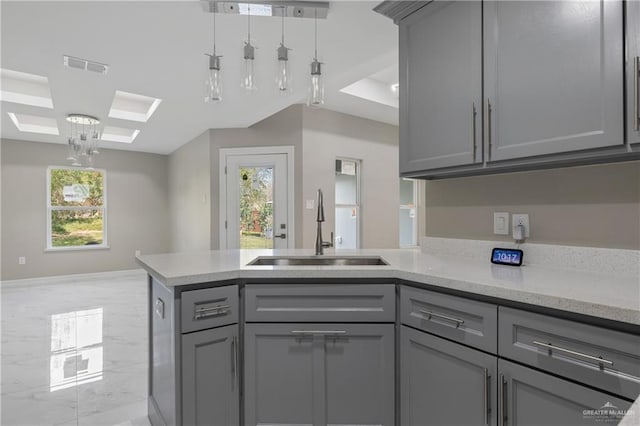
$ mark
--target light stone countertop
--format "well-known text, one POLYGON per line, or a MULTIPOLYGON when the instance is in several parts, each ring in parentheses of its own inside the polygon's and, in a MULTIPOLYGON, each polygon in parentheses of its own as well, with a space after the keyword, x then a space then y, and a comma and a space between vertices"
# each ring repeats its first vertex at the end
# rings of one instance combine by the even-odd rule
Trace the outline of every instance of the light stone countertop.
MULTIPOLYGON (((246 266, 249 262, 259 256, 312 256, 313 250, 296 249, 292 250, 232 250, 146 255, 137 257, 138 263, 151 275, 168 287, 231 279, 314 278, 387 278, 407 280, 439 287, 607 319, 636 325, 640 325, 640 281, 638 275, 586 272, 536 264, 519 267, 493 265, 487 260, 454 256, 447 254, 427 254, 417 249, 375 250, 340 250, 337 255, 352 256, 363 255, 369 256, 378 255, 388 262, 390 266, 246 266)), ((325 256, 336 255, 335 251, 326 249, 325 256)))

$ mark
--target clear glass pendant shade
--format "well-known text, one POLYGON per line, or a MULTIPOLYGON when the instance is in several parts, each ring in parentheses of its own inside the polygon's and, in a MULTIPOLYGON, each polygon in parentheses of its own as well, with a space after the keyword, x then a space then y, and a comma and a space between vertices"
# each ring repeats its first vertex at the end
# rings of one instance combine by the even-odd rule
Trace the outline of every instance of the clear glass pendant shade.
POLYGON ((307 102, 308 106, 319 106, 324 104, 324 81, 323 76, 321 72, 321 63, 314 59, 311 65, 311 70, 307 102))
POLYGON ((210 55, 210 64, 206 80, 205 81, 205 94, 204 101, 208 103, 214 103, 222 101, 221 73, 220 70, 220 57, 215 55, 210 55))

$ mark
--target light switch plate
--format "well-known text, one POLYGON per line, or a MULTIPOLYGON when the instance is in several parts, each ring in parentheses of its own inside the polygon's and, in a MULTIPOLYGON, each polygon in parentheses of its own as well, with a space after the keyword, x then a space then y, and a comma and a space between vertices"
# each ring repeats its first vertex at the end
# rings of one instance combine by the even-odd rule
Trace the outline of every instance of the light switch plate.
POLYGON ((308 209, 314 209, 315 202, 316 201, 312 199, 309 199, 305 200, 305 208, 308 209))
POLYGON ((509 235, 509 212, 494 212, 494 227, 493 232, 497 235, 509 235))

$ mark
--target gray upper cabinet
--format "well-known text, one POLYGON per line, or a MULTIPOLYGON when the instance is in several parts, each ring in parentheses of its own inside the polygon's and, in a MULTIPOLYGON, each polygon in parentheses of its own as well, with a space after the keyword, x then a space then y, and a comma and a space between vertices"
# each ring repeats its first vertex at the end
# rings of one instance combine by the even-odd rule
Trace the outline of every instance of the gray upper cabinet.
POLYGON ((239 371, 238 324, 182 335, 182 409, 183 425, 188 426, 198 425, 207 426, 226 426, 239 425, 239 371))
POLYGON ((324 425, 331 424, 370 425, 394 425, 394 324, 366 324, 306 323, 302 324, 246 324, 245 331, 245 425, 274 424, 324 425))
POLYGON ((614 416, 591 414, 589 410, 627 410, 631 404, 629 402, 598 391, 527 368, 501 359, 499 363, 499 416, 503 418, 499 424, 505 426, 530 425, 556 425, 560 426, 581 425, 614 424, 618 423, 620 416, 614 416))
POLYGON ((638 159, 639 146, 627 147, 640 141, 638 72, 640 51, 640 5, 635 1, 626 2, 626 26, 623 0, 569 1, 475 1, 405 2, 383 2, 375 10, 394 19, 399 25, 400 49, 400 171, 403 176, 443 177, 504 172, 600 162, 638 159))
POLYGON ((484 1, 484 78, 486 126, 485 130, 488 161, 513 159, 619 145, 624 144, 623 81, 623 16, 622 1, 484 1))
POLYGON ((473 1, 465 2, 433 2, 400 22, 400 172, 406 173, 482 162, 482 67, 482 3, 473 1))
POLYGON ((402 325, 400 333, 401 426, 445 425, 488 425, 493 426, 497 424, 496 384, 497 380, 497 357, 412 329, 402 325))
POLYGON ((627 139, 630 144, 635 144, 640 143, 640 2, 636 1, 626 1, 626 18, 627 40, 626 58, 627 92, 627 139))

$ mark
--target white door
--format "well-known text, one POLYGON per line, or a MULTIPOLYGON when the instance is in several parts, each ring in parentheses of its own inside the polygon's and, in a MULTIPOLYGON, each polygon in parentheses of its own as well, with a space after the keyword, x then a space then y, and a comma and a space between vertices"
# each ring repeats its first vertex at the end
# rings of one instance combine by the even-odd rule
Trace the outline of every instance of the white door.
MULTIPOLYGON (((234 150, 221 150, 221 160, 224 164, 223 192, 221 196, 221 215, 222 219, 221 240, 220 248, 235 249, 249 249, 254 248, 277 249, 294 247, 293 234, 289 224, 292 220, 290 187, 289 176, 289 153, 265 153, 247 154, 234 150)), ((248 152, 255 151, 247 148, 248 152)))

